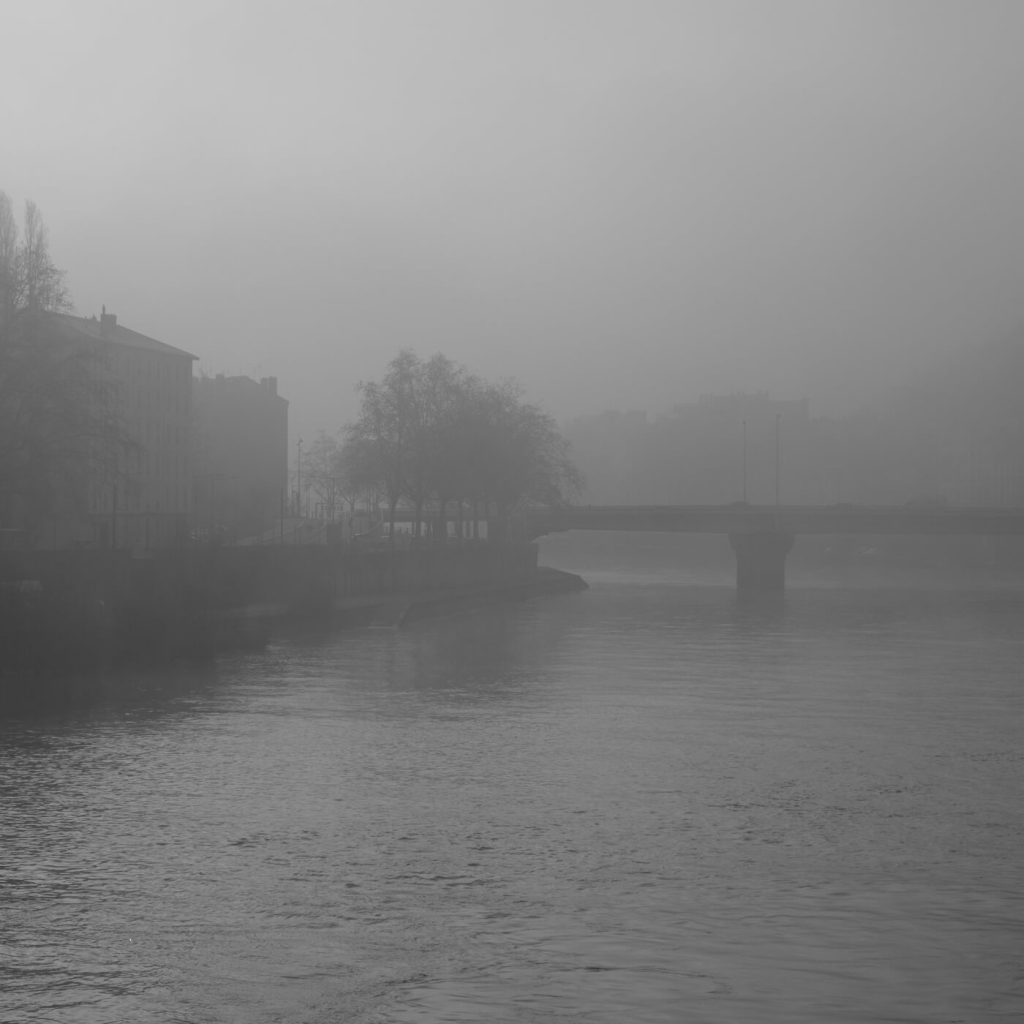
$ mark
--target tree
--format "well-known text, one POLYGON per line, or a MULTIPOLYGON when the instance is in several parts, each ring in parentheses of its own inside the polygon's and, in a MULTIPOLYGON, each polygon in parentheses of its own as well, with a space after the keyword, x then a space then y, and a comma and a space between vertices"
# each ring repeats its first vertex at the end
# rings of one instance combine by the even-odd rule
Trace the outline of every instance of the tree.
POLYGON ((99 352, 78 344, 60 330, 59 318, 52 316, 69 308, 63 273, 55 267, 50 257, 47 231, 36 205, 26 202, 23 229, 19 232, 9 197, 0 191, 0 518, 7 522, 16 519, 30 526, 68 504, 81 509, 91 477, 116 473, 124 436, 117 419, 113 388, 99 352))
POLYGON ((375 459, 376 455, 373 446, 362 439, 354 439, 345 435, 338 451, 336 462, 339 472, 339 495, 348 507, 350 513, 354 513, 360 502, 367 511, 375 510, 379 507, 382 491, 379 475, 375 459))
POLYGON ((333 518, 339 490, 339 471, 337 463, 341 448, 337 439, 321 429, 302 456, 302 478, 308 490, 312 490, 318 499, 318 503, 329 518, 333 518))
POLYGON ((415 375, 419 362, 414 353, 404 350, 393 360, 381 382, 362 382, 357 386, 362 398, 361 417, 346 428, 346 444, 350 453, 357 458, 361 474, 368 483, 371 479, 383 491, 388 507, 392 549, 395 541, 395 520, 398 503, 415 488, 409 482, 414 470, 414 454, 413 437, 416 427, 415 375))
POLYGON ((521 389, 516 382, 505 382, 499 385, 488 385, 482 397, 481 415, 475 433, 476 443, 471 458, 479 494, 492 512, 492 521, 502 533, 515 511, 526 506, 556 506, 577 495, 582 488, 582 477, 569 455, 569 446, 552 417, 534 405, 523 401, 521 389))
POLYGON ((456 503, 459 525, 458 536, 462 537, 465 510, 476 494, 477 487, 473 471, 473 454, 481 424, 481 397, 487 387, 483 381, 440 354, 430 360, 425 369, 430 392, 433 396, 431 404, 433 412, 430 428, 430 466, 429 475, 438 506, 436 537, 440 540, 447 539, 447 508, 452 501, 456 503))
POLYGON ((435 537, 446 538, 448 505, 456 501, 461 515, 466 506, 487 510, 498 536, 504 533, 510 516, 523 504, 557 505, 579 491, 581 477, 568 455, 568 445, 550 416, 523 400, 520 388, 515 383, 489 384, 440 354, 423 363, 413 352, 403 351, 392 361, 382 381, 359 384, 362 401, 360 417, 347 428, 345 448, 355 457, 364 479, 373 479, 386 495, 393 539, 397 504, 404 499, 413 505, 416 539, 427 502, 435 502, 438 527, 435 537))
POLYGON ((32 201, 26 201, 23 225, 23 230, 19 233, 10 198, 0 190, 0 330, 10 327, 20 315, 67 310, 70 305, 64 282, 64 273, 54 266, 50 257, 48 233, 37 206, 32 201))

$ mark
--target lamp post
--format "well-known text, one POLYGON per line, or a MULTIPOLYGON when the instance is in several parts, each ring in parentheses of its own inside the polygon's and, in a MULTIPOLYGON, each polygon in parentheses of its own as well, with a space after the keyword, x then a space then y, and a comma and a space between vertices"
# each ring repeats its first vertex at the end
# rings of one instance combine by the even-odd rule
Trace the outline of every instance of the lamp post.
POLYGON ((778 508, 780 502, 780 468, 781 452, 780 435, 781 413, 776 413, 776 425, 775 436, 776 444, 775 477, 775 503, 778 508))
POLYGON ((301 482, 301 464, 303 440, 300 436, 297 442, 297 477, 296 500, 296 505, 297 517, 301 519, 302 515, 301 482))
POLYGON ((742 498, 743 504, 747 504, 747 422, 745 417, 742 422, 742 498))

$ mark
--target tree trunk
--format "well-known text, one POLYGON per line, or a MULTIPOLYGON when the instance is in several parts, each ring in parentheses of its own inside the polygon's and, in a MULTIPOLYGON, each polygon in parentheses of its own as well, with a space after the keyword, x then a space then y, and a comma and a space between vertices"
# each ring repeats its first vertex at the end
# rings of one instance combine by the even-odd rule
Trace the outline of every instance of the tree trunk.
POLYGON ((422 536, 421 525, 423 506, 424 502, 422 497, 417 497, 414 512, 415 518, 413 526, 413 536, 416 547, 418 546, 422 536))
POLYGON ((396 538, 395 535, 395 519, 397 503, 397 498, 389 501, 389 545, 392 556, 394 555, 396 538))
POLYGON ((447 521, 446 510, 449 499, 445 497, 439 497, 439 510, 436 527, 437 531, 435 542, 441 545, 446 544, 447 540, 447 521))
POLYGON ((507 534, 507 513, 504 505, 495 501, 493 508, 493 516, 489 515, 488 520, 488 541, 495 544, 502 543, 506 540, 507 534))

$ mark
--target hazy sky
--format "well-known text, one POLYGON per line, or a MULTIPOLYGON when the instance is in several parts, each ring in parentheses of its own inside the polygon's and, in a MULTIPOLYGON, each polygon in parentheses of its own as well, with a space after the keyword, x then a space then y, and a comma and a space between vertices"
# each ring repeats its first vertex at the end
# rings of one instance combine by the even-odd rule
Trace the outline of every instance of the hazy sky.
POLYGON ((0 81, 0 190, 40 205, 79 314, 115 311, 121 323, 198 354, 202 371, 278 376, 297 430, 334 429, 355 413, 354 383, 375 376, 401 347, 444 352, 489 377, 512 375, 559 418, 614 407, 659 410, 704 392, 767 389, 782 397, 810 397, 816 412, 838 406, 958 345, 1024 326, 1024 4, 1017 0, 849 0, 664 2, 581 0, 335 0, 327 3, 28 0, 5 5, 0 81))

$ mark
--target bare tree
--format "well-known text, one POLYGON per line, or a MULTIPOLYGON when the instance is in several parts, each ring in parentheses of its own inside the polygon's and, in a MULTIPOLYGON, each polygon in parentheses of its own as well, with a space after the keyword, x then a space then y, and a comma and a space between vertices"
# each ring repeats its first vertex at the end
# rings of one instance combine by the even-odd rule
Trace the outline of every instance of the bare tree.
POLYGON ((476 450, 473 454, 474 472, 483 500, 491 512, 491 520, 499 535, 503 535, 514 512, 528 505, 557 506, 578 494, 582 486, 582 477, 569 456, 569 446, 552 417, 534 405, 524 401, 519 384, 509 381, 501 384, 488 386, 481 402, 481 415, 475 432, 476 450))
POLYGON ((357 457, 363 476, 374 478, 386 494, 393 537, 396 507, 403 498, 413 504, 416 537, 427 502, 437 503, 437 539, 446 538, 448 505, 455 500, 459 507, 487 508, 495 524, 495 535, 504 535, 510 514, 524 503, 557 504, 578 491, 582 479, 568 455, 568 445, 550 416, 522 399, 521 389, 513 383, 488 384, 440 354, 424 363, 408 350, 392 361, 382 382, 361 384, 362 405, 360 419, 348 427, 346 446, 357 457))
POLYGON ((6 325, 10 324, 19 305, 21 288, 20 281, 19 233, 10 198, 4 193, 0 191, 0 331, 5 331, 6 325))
POLYGON ((373 446, 362 439, 345 436, 337 455, 336 464, 338 469, 339 495, 347 507, 350 514, 354 514, 360 504, 367 512, 376 511, 379 507, 382 495, 386 499, 376 461, 376 453, 373 446))
POLYGON ((346 443, 351 453, 358 458, 361 473, 367 481, 371 473, 384 494, 388 507, 391 547, 395 542, 395 522, 398 503, 405 497, 417 492, 414 439, 419 421, 416 391, 416 375, 420 360, 408 349, 394 358, 381 382, 361 382, 358 389, 362 397, 361 417, 346 429, 346 443))
POLYGON ((312 491, 317 499, 317 504, 328 518, 334 518, 337 499, 338 475, 336 464, 340 446, 337 439, 321 429, 302 455, 302 478, 308 489, 312 491))

